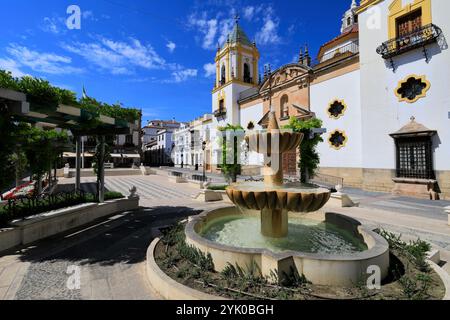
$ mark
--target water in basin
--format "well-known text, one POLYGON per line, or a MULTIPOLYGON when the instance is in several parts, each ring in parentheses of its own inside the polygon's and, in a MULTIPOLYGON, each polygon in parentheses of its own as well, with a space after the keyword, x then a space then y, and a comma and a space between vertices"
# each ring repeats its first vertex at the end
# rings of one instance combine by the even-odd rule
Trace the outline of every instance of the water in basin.
POLYGON ((297 251, 307 253, 330 254, 351 254, 367 250, 366 244, 346 230, 343 230, 332 224, 322 222, 308 219, 303 217, 290 218, 288 227, 289 232, 287 237, 279 239, 271 238, 267 238, 260 234, 261 226, 260 218, 256 216, 235 215, 221 218, 210 222, 202 231, 201 235, 207 239, 221 244, 240 248, 257 249, 267 249, 273 252, 278 253, 285 251, 297 251))

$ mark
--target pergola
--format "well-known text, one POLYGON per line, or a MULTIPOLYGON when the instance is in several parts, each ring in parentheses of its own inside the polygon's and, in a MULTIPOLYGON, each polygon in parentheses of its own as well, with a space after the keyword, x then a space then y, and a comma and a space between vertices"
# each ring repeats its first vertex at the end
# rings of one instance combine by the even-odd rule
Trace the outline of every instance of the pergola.
POLYGON ((105 182, 104 160, 105 156, 105 136, 109 135, 130 134, 140 124, 134 123, 130 123, 121 119, 117 119, 102 115, 97 119, 95 126, 89 125, 96 116, 86 110, 80 108, 64 105, 59 105, 55 108, 44 106, 36 106, 28 102, 25 94, 20 92, 2 88, 0 88, 0 103, 5 103, 12 115, 14 120, 35 124, 49 128, 58 128, 70 130, 76 139, 76 170, 75 189, 80 191, 81 181, 81 137, 86 136, 98 136, 100 139, 100 157, 98 167, 100 182, 98 198, 100 202, 104 202, 105 182))

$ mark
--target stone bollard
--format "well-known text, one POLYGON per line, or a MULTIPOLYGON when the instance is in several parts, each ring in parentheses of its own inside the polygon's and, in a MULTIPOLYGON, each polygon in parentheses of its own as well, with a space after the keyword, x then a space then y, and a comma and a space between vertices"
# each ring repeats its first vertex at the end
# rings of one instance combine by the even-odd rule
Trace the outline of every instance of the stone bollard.
POLYGON ((449 206, 445 208, 445 212, 447 213, 448 217, 448 224, 450 227, 450 206, 449 206))
POLYGON ((134 186, 129 190, 130 194, 128 197, 128 199, 135 199, 140 197, 137 194, 137 190, 136 186, 134 186))
POLYGON ((359 203, 357 203, 353 202, 351 198, 346 194, 343 192, 343 188, 342 185, 338 185, 334 188, 338 191, 335 193, 331 194, 331 199, 335 199, 335 200, 339 201, 341 207, 342 206, 343 208, 354 207, 359 207, 359 203))

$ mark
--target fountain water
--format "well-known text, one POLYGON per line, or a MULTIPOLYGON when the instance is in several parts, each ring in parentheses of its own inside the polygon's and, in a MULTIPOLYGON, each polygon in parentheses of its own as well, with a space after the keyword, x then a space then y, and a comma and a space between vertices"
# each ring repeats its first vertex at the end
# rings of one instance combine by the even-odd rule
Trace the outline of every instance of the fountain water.
POLYGON ((232 202, 241 208, 261 211, 261 232, 263 236, 274 238, 285 238, 288 234, 288 212, 294 212, 305 213, 317 211, 325 205, 330 198, 330 190, 300 183, 283 184, 283 168, 282 163, 283 153, 292 151, 297 149, 303 139, 303 133, 282 132, 279 128, 274 112, 270 112, 268 130, 264 133, 257 133, 246 137, 251 150, 265 155, 264 183, 241 183, 233 185, 227 188, 227 193, 232 202))

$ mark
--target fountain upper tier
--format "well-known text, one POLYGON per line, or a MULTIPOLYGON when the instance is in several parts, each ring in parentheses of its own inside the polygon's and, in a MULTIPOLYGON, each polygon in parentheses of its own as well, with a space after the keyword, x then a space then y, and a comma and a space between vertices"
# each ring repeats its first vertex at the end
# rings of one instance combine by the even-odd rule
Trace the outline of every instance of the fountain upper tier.
POLYGON ((254 210, 262 210, 266 209, 279 210, 285 210, 295 212, 307 213, 316 211, 320 209, 327 203, 330 198, 330 192, 328 189, 320 188, 310 185, 298 183, 288 183, 281 186, 275 185, 271 186, 260 182, 246 182, 232 185, 227 190, 227 194, 231 201, 239 207, 254 210))

